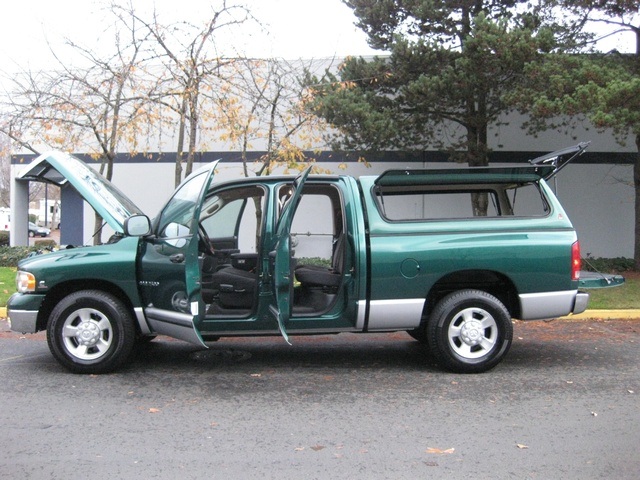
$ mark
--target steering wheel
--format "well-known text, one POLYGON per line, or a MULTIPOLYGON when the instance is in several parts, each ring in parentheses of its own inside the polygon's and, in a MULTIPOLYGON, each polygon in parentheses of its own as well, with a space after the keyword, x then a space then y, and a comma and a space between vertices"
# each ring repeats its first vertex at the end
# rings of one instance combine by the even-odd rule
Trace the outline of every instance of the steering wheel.
POLYGON ((203 253, 210 255, 214 255, 214 250, 212 246, 208 236, 205 229, 203 228, 202 224, 198 224, 198 250, 203 253))

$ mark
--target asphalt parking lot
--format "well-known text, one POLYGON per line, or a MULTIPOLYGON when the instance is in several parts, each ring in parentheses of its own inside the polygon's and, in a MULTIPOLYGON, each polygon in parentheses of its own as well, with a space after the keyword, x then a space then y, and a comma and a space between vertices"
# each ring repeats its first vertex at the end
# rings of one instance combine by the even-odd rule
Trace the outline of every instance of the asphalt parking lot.
POLYGON ((61 369, 49 354, 44 333, 26 336, 7 331, 6 322, 0 322, 0 381, 2 385, 0 420, 5 441, 0 452, 0 470, 6 478, 69 478, 80 473, 93 479, 126 478, 368 478, 582 479, 599 478, 635 479, 640 477, 640 401, 640 322, 634 320, 516 322, 514 344, 505 361, 492 371, 481 375, 456 375, 442 371, 416 342, 404 333, 295 337, 291 347, 278 338, 223 339, 204 350, 163 337, 139 348, 128 367, 111 375, 72 375, 61 369))

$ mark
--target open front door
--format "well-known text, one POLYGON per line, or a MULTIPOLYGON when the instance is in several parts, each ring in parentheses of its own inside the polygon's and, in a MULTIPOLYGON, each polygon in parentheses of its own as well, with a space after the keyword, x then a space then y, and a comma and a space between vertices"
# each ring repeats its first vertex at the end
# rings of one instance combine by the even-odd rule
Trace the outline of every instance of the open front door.
POLYGON ((274 290, 274 302, 269 308, 278 323, 279 330, 287 343, 291 344, 285 328, 291 314, 293 275, 291 265, 291 244, 290 235, 291 225, 295 211, 299 202, 304 184, 311 171, 312 167, 308 167, 305 171, 296 177, 293 183, 291 192, 283 206, 277 223, 276 232, 277 243, 272 254, 273 270, 272 274, 274 290))
POLYGON ((201 290, 201 276, 199 260, 202 243, 207 240, 199 232, 200 227, 199 222, 201 206, 212 179, 217 162, 210 165, 196 172, 183 182, 161 212, 155 222, 154 231, 155 235, 145 240, 141 253, 139 286, 145 307, 145 314, 154 332, 205 346, 198 328, 206 312, 201 290))

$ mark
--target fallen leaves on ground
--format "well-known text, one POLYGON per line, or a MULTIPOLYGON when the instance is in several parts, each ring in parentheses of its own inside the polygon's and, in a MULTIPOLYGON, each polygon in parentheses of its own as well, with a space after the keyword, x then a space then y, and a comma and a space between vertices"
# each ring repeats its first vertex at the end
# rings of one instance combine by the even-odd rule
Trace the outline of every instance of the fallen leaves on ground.
POLYGON ((426 453, 433 454, 440 454, 438 455, 445 454, 453 454, 455 450, 455 448, 442 449, 431 447, 426 448, 426 453))

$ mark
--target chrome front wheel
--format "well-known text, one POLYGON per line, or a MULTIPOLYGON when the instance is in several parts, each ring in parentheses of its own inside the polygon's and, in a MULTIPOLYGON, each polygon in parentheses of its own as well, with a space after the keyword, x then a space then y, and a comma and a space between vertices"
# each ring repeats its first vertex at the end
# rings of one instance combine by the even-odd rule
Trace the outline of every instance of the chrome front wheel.
POLYGON ((50 350, 58 362, 74 373, 103 373, 112 371, 121 366, 130 357, 136 337, 136 332, 132 315, 128 308, 116 297, 106 292, 95 290, 85 290, 73 293, 60 300, 50 315, 47 330, 47 339, 50 350))
POLYGON ((66 319, 63 324, 62 335, 63 344, 69 355, 80 360, 89 361, 93 361, 98 359, 107 353, 113 342, 113 327, 108 317, 98 310, 91 308, 83 308, 73 312, 66 319))

